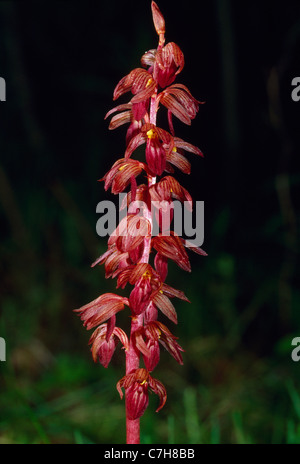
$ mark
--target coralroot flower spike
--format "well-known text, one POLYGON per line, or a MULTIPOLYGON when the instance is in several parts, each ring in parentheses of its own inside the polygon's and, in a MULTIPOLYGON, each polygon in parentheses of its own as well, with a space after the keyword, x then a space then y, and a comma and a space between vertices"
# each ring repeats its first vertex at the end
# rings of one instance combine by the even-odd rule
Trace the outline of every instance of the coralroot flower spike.
POLYGON ((192 199, 189 193, 172 175, 175 167, 186 174, 190 174, 190 163, 183 152, 188 152, 202 156, 201 150, 174 135, 173 116, 189 126, 198 111, 200 102, 194 98, 186 86, 174 82, 184 66, 184 56, 180 48, 173 42, 165 43, 165 20, 154 0, 151 5, 154 25, 159 39, 157 48, 145 52, 141 59, 141 67, 136 68, 120 80, 114 91, 113 100, 127 93, 132 93, 128 103, 118 105, 107 113, 105 118, 112 116, 108 129, 113 130, 122 125, 128 124, 124 157, 116 161, 102 179, 105 190, 111 189, 112 194, 118 194, 129 188, 126 199, 128 213, 108 240, 108 250, 91 265, 104 264, 106 277, 117 277, 117 288, 132 287, 128 298, 111 293, 104 294, 77 310, 86 329, 95 329, 89 341, 94 361, 98 360, 106 369, 119 342, 124 346, 126 360, 126 374, 116 385, 122 399, 125 389, 127 443, 139 444, 139 420, 148 406, 149 390, 158 395, 159 401, 158 412, 164 405, 167 398, 166 389, 160 381, 151 376, 160 359, 160 346, 164 347, 179 364, 183 364, 182 355, 183 350, 172 333, 159 319, 160 313, 177 325, 177 314, 171 299, 175 297, 189 301, 182 291, 175 289, 165 283, 168 272, 168 259, 173 260, 181 269, 190 272, 191 268, 186 248, 191 249, 202 256, 207 254, 199 248, 193 247, 170 230, 170 213, 174 199, 186 202, 192 209, 192 199), (130 309, 131 329, 129 337, 116 324, 117 312, 130 309), (162 129, 155 124, 159 107, 167 111, 168 129, 162 129), (133 158, 136 149, 143 145, 145 149, 144 162, 133 158), (159 234, 152 237, 154 216, 159 226, 159 234), (148 183, 137 185, 137 179, 142 172, 148 183), (153 264, 149 263, 151 251, 155 254, 153 264), (137 209, 136 202, 144 206, 137 209), (145 367, 139 367, 142 359, 145 367))

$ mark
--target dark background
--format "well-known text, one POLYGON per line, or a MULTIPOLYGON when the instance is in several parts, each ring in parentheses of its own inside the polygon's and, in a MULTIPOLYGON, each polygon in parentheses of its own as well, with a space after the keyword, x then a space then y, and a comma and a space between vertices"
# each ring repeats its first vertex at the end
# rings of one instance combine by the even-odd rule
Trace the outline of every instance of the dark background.
MULTIPOLYGON (((300 366, 291 359, 292 338, 300 335, 300 309, 298 242, 300 177, 297 160, 299 155, 300 103, 291 99, 291 80, 300 74, 300 2, 288 0, 284 2, 215 0, 210 2, 185 1, 180 3, 162 0, 158 4, 166 20, 166 40, 176 42, 184 52, 186 65, 176 81, 186 85, 197 99, 205 101, 191 127, 175 122, 176 135, 201 148, 206 158, 188 155, 192 165, 191 176, 176 176, 197 200, 205 201, 205 240, 203 246, 209 257, 191 256, 192 273, 188 274, 171 264, 168 283, 185 291, 192 304, 175 301, 179 322, 175 328, 168 325, 185 349, 184 366, 180 366, 164 351, 153 375, 166 384, 168 399, 165 409, 156 415, 157 398, 151 397, 150 405, 141 422, 143 443, 300 443, 300 366)), ((91 270, 90 265, 106 248, 106 240, 96 235, 96 206, 99 201, 112 198, 97 181, 124 152, 126 128, 110 131, 103 115, 114 106, 112 95, 117 82, 132 69, 140 66, 140 58, 145 51, 157 47, 157 37, 153 26, 149 1, 110 1, 106 2, 36 1, 0 3, 0 76, 6 80, 6 102, 0 102, 0 211, 1 217, 0 240, 0 336, 5 338, 7 362, 0 362, 0 443, 124 443, 124 403, 120 400, 114 384, 124 375, 124 353, 118 349, 108 369, 93 364, 87 343, 89 336, 72 310, 109 291, 115 291, 115 281, 105 280, 103 266, 91 270)), ((127 315, 119 314, 120 325, 129 324, 127 315)), ((129 101, 129 94, 119 101, 129 101)))

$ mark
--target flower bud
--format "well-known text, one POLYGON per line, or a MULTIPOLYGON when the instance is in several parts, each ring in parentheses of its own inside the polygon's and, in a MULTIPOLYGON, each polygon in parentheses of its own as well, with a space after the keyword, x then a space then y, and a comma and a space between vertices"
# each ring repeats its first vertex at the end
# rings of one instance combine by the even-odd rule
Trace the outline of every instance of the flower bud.
POLYGON ((166 33, 165 32, 165 22, 164 18, 157 5, 153 0, 151 5, 153 20, 156 31, 158 35, 166 33))

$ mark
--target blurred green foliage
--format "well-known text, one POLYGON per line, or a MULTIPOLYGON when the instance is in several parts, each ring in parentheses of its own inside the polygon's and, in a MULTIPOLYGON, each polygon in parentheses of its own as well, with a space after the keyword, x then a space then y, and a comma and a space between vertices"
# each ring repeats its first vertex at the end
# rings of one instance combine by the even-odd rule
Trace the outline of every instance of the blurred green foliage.
MULTIPOLYGON (((292 338, 300 335, 300 302, 298 238, 300 177, 295 158, 299 151, 299 105, 291 101, 291 78, 300 73, 298 60, 300 49, 300 2, 288 1, 280 8, 269 2, 238 2, 218 0, 195 6, 195 2, 187 1, 179 9, 171 2, 163 0, 158 3, 167 20, 167 39, 181 45, 186 59, 186 68, 178 80, 187 85, 195 96, 206 101, 190 128, 175 124, 176 135, 202 148, 205 160, 193 158, 191 177, 177 176, 197 200, 205 200, 205 248, 209 257, 191 256, 192 273, 188 275, 171 263, 167 282, 184 291, 192 303, 175 302, 179 324, 171 329, 185 350, 184 365, 180 366, 162 350, 160 363, 153 374, 166 385, 169 399, 164 408, 156 415, 157 397, 150 396, 150 405, 141 421, 141 443, 174 444, 217 443, 300 443, 300 364, 291 360, 292 338)), ((7 82, 7 101, 0 107, 0 212, 1 216, 0 243, 0 336, 6 338, 7 362, 0 362, 0 443, 125 443, 124 401, 120 400, 115 385, 124 374, 124 353, 118 348, 108 369, 93 363, 88 346, 89 335, 72 311, 103 293, 115 291, 115 282, 104 279, 104 268, 90 269, 90 265, 106 248, 106 240, 96 236, 96 205, 100 200, 113 198, 98 181, 124 149, 125 130, 110 133, 102 117, 113 106, 112 92, 119 79, 139 64, 140 55, 157 45, 149 10, 143 2, 112 1, 99 3, 61 2, 0 2, 0 74, 7 82)), ((128 313, 118 315, 118 325, 129 328, 128 313)))

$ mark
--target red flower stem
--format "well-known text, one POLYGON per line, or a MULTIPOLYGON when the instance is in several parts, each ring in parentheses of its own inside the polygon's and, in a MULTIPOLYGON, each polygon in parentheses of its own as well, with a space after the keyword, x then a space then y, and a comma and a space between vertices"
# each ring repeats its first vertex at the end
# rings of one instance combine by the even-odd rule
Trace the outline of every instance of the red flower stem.
MULTIPOLYGON (((139 368, 139 352, 135 348, 133 344, 133 339, 132 335, 139 327, 143 325, 143 314, 136 316, 132 317, 131 327, 131 331, 129 343, 129 348, 126 353, 126 375, 134 371, 139 368)), ((127 415, 127 404, 126 407, 126 434, 127 444, 140 444, 140 419, 130 420, 127 415)), ((127 396, 125 391, 125 401, 127 401, 127 396)))
MULTIPOLYGON (((130 338, 129 343, 129 347, 126 353, 126 375, 127 375, 139 368, 139 360, 140 356, 133 343, 133 333, 143 325, 143 314, 132 317, 130 338)), ((126 440, 127 444, 140 444, 140 419, 130 420, 127 415, 127 406, 126 408, 126 440)), ((151 98, 150 109, 150 123, 156 125, 157 103, 157 89, 151 98)), ((148 263, 151 249, 151 234, 144 239, 144 249, 142 257, 140 261, 142 263, 148 263)), ((151 225, 151 232, 152 230, 152 220, 151 209, 145 208, 144 215, 149 221, 151 225)), ((156 183, 156 177, 148 177, 148 185, 150 186, 156 183)), ((127 397, 126 392, 125 393, 125 402, 127 397)))

